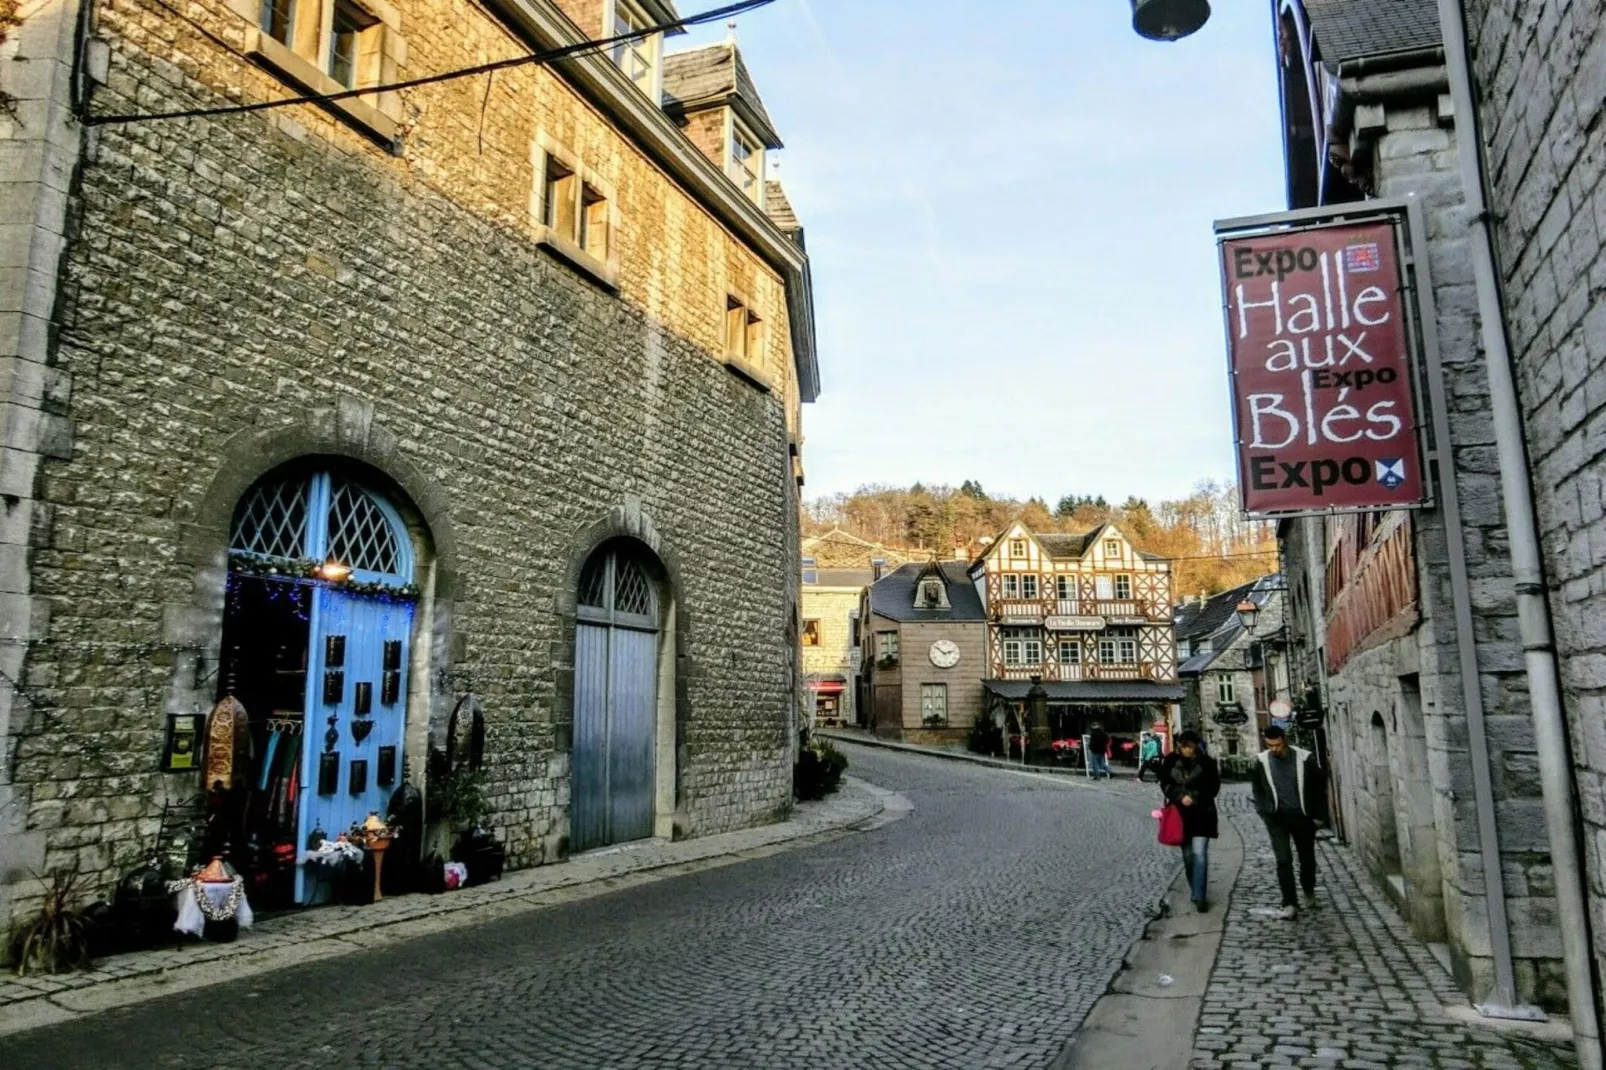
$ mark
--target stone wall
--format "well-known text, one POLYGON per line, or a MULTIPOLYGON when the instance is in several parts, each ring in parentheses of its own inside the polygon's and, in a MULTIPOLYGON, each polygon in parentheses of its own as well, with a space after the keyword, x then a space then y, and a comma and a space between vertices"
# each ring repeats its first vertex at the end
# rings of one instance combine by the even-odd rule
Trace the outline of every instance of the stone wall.
MULTIPOLYGON (((1440 102, 1425 98, 1361 107, 1356 114, 1357 133, 1365 143, 1380 197, 1416 197, 1425 222, 1451 440, 1448 446, 1461 507, 1479 676, 1494 776, 1495 807, 1520 997, 1554 1008, 1566 1006, 1546 865, 1542 806, 1534 762, 1493 438, 1457 166, 1454 120, 1440 102)), ((1347 836, 1421 936, 1448 939, 1457 978, 1475 999, 1485 998, 1494 982, 1485 892, 1449 571, 1445 516, 1435 508, 1416 513, 1413 545, 1421 621, 1408 635, 1376 637, 1326 678, 1329 738, 1347 836)), ((1324 555, 1336 521, 1312 520, 1292 524, 1284 535, 1291 585, 1299 587, 1296 621, 1302 628, 1323 614, 1324 555), (1303 535, 1316 524, 1316 546, 1305 549, 1303 535)), ((1399 518, 1385 518, 1374 530, 1384 535, 1399 518)))
POLYGON ((1606 97, 1606 4, 1599 0, 1471 0, 1469 24, 1505 291, 1508 335, 1522 405, 1576 775, 1598 969, 1606 970, 1606 462, 1606 246, 1606 97))
MULTIPOLYGON (((787 814, 796 702, 797 506, 787 453, 787 393, 767 393, 728 371, 718 356, 727 290, 745 292, 771 326, 765 362, 776 383, 792 378, 782 279, 546 68, 525 69, 403 93, 406 134, 398 157, 316 108, 100 127, 77 178, 52 363, 71 388, 72 446, 41 466, 34 489, 52 523, 38 536, 30 581, 48 616, 19 679, 30 703, 15 732, 15 775, 48 867, 73 865, 105 884, 148 848, 162 800, 192 792, 192 778, 156 773, 166 712, 188 712, 209 689, 222 603, 222 556, 235 492, 286 452, 346 453, 390 475, 427 519, 440 557, 428 639, 435 678, 412 680, 441 706, 471 682, 488 715, 489 796, 513 866, 553 860, 565 844, 574 583, 584 554, 605 534, 633 534, 657 549, 673 583, 678 776, 677 835, 707 834, 787 814), (561 140, 615 189, 620 208, 618 292, 574 269, 531 239, 531 148, 538 128, 561 140)), ((100 32, 113 43, 109 79, 91 103, 98 114, 175 110, 229 102, 217 86, 254 100, 285 95, 291 88, 212 45, 190 26, 133 2, 100 5, 100 32)), ((468 3, 403 3, 411 75, 517 54, 521 46, 468 3)), ((197 4, 192 12, 225 39, 242 27, 234 10, 197 4)))

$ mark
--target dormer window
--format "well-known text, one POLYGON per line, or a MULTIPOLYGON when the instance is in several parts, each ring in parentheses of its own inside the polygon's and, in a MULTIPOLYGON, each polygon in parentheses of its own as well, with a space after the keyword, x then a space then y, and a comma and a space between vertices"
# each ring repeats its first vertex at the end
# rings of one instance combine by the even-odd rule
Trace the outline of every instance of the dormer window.
POLYGON ((929 580, 922 583, 922 602, 924 606, 935 607, 941 605, 942 595, 941 586, 937 581, 929 580))
POLYGON ((1023 539, 1015 539, 1010 541, 1009 548, 1010 557, 1023 558, 1026 556, 1026 541, 1023 539))
MULTIPOLYGON (((656 33, 614 43, 611 52, 612 60, 648 97, 656 101, 660 93, 659 75, 662 35, 656 33)), ((636 33, 652 25, 651 19, 631 0, 606 0, 611 9, 611 17, 605 24, 611 27, 609 36, 616 37, 636 33)))
POLYGON ((729 176, 749 199, 762 205, 765 150, 759 140, 751 135, 733 116, 730 121, 726 170, 729 176))
POLYGON ((1120 557, 1121 553, 1121 543, 1117 540, 1111 539, 1104 542, 1104 552, 1106 557, 1120 557))

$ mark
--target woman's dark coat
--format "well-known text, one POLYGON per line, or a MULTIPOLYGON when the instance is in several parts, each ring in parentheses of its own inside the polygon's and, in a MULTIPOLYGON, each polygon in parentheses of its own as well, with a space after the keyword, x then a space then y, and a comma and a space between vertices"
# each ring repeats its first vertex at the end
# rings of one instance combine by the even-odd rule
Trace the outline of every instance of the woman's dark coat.
POLYGON ((1184 835, 1189 838, 1199 837, 1218 838, 1218 816, 1216 800, 1221 784, 1218 766, 1214 759, 1202 753, 1197 753, 1191 762, 1176 751, 1165 756, 1160 765, 1159 782, 1167 800, 1177 805, 1183 817, 1184 835), (1192 806, 1183 806, 1180 799, 1185 795, 1191 795, 1194 799, 1192 806))

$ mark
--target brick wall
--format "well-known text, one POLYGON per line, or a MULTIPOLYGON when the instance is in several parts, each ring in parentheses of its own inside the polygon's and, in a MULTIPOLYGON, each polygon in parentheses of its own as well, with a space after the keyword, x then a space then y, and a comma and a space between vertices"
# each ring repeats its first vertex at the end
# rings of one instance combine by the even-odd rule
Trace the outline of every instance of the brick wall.
POLYGON ((1468 14, 1505 291, 1509 339, 1523 412, 1578 787, 1597 961, 1606 970, 1606 500, 1606 289, 1606 96, 1606 4, 1598 0, 1471 0, 1468 14))
MULTIPOLYGON (((209 500, 242 440, 336 444, 405 469, 419 508, 443 519, 436 543, 451 574, 434 616, 434 665, 473 682, 489 717, 490 798, 513 865, 551 860, 566 831, 571 586, 586 531, 633 530, 658 542, 677 588, 678 834, 697 835, 774 819, 788 812, 796 683, 797 503, 785 446, 789 392, 764 394, 717 360, 726 290, 738 285, 770 324, 767 369, 777 383, 792 380, 782 280, 548 70, 524 69, 403 93, 405 147, 393 157, 319 109, 102 127, 78 179, 53 362, 71 382, 72 449, 39 469, 37 494, 53 519, 33 555, 32 584, 50 619, 20 678, 33 703, 16 739, 16 778, 28 795, 27 828, 45 838, 45 861, 111 879, 148 847, 161 799, 192 791, 191 778, 155 773, 167 708, 199 691, 221 608, 220 557, 190 554, 195 533, 222 539, 232 503, 209 500), (530 241, 531 144, 537 128, 562 141, 616 188, 621 210, 619 293, 610 293, 530 241)), ((118 0, 96 9, 113 49, 109 83, 92 101, 96 112, 145 112, 223 103, 222 85, 250 100, 285 95, 287 85, 207 43, 192 27, 137 3, 118 0)), ((523 48, 469 3, 402 3, 410 76, 518 54, 523 48)), ((201 4, 190 9, 218 35, 238 37, 243 23, 229 8, 201 4)))

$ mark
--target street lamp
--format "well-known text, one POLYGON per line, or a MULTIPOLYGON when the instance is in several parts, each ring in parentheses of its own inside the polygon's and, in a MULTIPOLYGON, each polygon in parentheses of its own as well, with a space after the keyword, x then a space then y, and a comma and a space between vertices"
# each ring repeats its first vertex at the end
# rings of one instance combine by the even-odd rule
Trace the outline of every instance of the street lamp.
POLYGON ((1208 0, 1132 0, 1134 30, 1143 37, 1159 41, 1176 41, 1191 35, 1199 30, 1209 18, 1211 10, 1208 0))
POLYGON ((1236 613, 1239 621, 1246 631, 1253 633, 1260 610, 1258 605, 1249 599, 1245 599, 1236 606, 1236 613))

